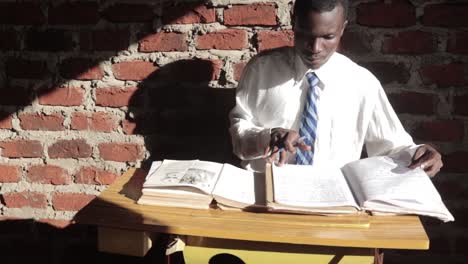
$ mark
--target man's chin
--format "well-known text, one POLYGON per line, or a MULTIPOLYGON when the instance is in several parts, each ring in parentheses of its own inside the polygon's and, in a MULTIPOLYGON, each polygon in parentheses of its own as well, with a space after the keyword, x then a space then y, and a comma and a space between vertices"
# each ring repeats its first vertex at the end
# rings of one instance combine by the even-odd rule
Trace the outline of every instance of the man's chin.
POLYGON ((311 68, 309 69, 315 70, 319 69, 326 61, 327 60, 321 59, 316 59, 302 58, 302 60, 306 67, 311 68))

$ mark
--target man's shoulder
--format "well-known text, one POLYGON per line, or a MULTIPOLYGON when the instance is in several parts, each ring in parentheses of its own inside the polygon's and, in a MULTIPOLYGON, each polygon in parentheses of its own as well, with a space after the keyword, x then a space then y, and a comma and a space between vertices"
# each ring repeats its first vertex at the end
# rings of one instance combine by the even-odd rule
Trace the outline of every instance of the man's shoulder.
POLYGON ((270 49, 272 50, 263 51, 254 56, 249 62, 250 66, 257 65, 271 65, 282 66, 280 65, 290 66, 292 61, 294 58, 294 51, 292 47, 279 47, 281 48, 270 49))
POLYGON ((342 74, 347 74, 350 78, 364 80, 370 82, 379 82, 375 75, 366 68, 360 65, 348 57, 340 53, 336 52, 333 56, 334 62, 337 66, 338 65, 341 70, 342 74))

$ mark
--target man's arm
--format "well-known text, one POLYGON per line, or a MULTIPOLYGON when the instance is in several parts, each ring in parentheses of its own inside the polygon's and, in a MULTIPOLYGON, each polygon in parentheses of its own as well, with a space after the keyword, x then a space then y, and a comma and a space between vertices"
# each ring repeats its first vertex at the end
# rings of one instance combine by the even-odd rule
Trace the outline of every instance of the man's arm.
POLYGON ((245 160, 249 160, 261 158, 265 156, 265 151, 269 145, 270 139, 270 129, 264 127, 256 121, 255 112, 256 104, 258 96, 258 81, 256 81, 258 73, 257 71, 255 61, 249 62, 245 68, 236 91, 236 105, 230 112, 229 116, 231 124, 230 130, 233 148, 234 153, 241 159, 245 160))
MULTIPOLYGON (((258 79, 260 72, 259 67, 254 60, 246 66, 236 92, 236 105, 230 113, 230 117, 231 125, 230 130, 234 152, 240 159, 247 160, 266 158, 272 163, 279 156, 279 165, 284 164, 287 160, 288 155, 295 152, 297 146, 304 150, 311 150, 304 142, 299 141, 299 132, 282 128, 273 128, 265 127, 258 119, 259 111, 262 107, 260 102, 263 100, 268 100, 268 98, 260 98, 259 89, 267 87, 258 87, 259 84, 258 79)), ((269 113, 261 113, 265 115, 269 113)))
POLYGON ((429 176, 433 178, 443 165, 440 153, 434 148, 428 145, 415 145, 410 135, 406 132, 392 107, 389 102, 387 97, 383 89, 379 83, 379 89, 375 106, 369 125, 366 136, 366 148, 369 156, 384 155, 391 154, 406 149, 413 153, 412 162, 409 168, 422 167, 429 176))

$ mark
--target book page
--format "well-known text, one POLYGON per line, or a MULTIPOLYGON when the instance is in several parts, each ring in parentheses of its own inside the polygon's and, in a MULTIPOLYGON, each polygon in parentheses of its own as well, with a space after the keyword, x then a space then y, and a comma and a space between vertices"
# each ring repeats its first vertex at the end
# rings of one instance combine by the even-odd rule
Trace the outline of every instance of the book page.
POLYGON ((387 198, 398 198, 404 200, 412 200, 427 199, 440 200, 440 196, 428 177, 421 168, 411 169, 407 168, 406 163, 387 156, 381 156, 368 158, 350 163, 344 166, 342 170, 351 183, 353 189, 356 187, 362 194, 364 200, 387 198))
POLYGON ((352 189, 362 194, 362 198, 358 203, 365 209, 385 212, 404 213, 412 213, 433 216, 437 215, 438 218, 445 220, 453 219, 444 204, 438 192, 427 175, 421 168, 411 169, 408 168, 409 161, 387 156, 373 157, 353 162, 346 165, 342 168, 344 174, 350 183, 352 189), (439 217, 444 214, 446 217, 439 217))
POLYGON ((358 207, 343 175, 339 168, 327 164, 310 166, 304 165, 291 165, 287 164, 280 167, 273 166, 273 179, 274 199, 276 203, 281 204, 294 206, 311 207, 344 206, 349 206, 358 207))
POLYGON ((254 172, 239 168, 229 164, 224 164, 222 171, 221 171, 219 179, 213 191, 213 195, 248 205, 255 204, 255 185, 254 172))
POLYGON ((143 188, 154 187, 185 186, 194 187, 199 189, 206 193, 210 194, 212 191, 217 180, 223 164, 212 162, 193 160, 188 161, 164 160, 160 167, 149 177, 147 179, 143 188))

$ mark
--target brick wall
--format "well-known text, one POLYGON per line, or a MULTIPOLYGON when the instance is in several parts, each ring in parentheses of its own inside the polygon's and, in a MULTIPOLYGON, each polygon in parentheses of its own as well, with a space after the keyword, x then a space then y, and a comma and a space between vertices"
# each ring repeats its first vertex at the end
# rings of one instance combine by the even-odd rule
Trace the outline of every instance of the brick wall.
MULTIPOLYGON (((211 160, 236 162, 230 151, 226 114, 233 105, 234 88, 247 61, 259 51, 292 44, 290 17, 292 1, 225 0, 197 1, 127 1, 114 0, 110 1, 0 1, 0 172, 1 216, 60 221, 69 219, 127 168, 144 165, 146 160, 166 158, 198 158, 211 160)), ((432 241, 431 254, 462 256, 467 241, 468 147, 467 131, 468 123, 468 3, 464 1, 418 1, 393 0, 389 1, 351 1, 350 24, 344 37, 342 50, 354 60, 367 67, 380 79, 405 126, 419 142, 429 142, 437 146, 444 156, 445 167, 434 182, 457 219, 455 223, 441 225, 435 221, 425 220, 432 241)))

